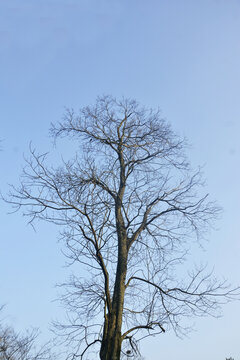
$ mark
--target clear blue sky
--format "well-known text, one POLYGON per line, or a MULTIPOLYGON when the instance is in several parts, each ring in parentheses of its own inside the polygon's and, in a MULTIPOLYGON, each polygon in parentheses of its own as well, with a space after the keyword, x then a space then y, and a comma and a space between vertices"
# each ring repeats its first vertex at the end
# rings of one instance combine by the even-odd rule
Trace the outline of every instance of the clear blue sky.
MULTIPOLYGON (((240 163, 240 0, 234 0, 78 0, 0 0, 0 136, 2 140, 0 188, 3 192, 7 190, 7 183, 17 183, 23 162, 23 153, 27 154, 30 140, 42 152, 52 149, 48 131, 50 122, 60 120, 65 106, 78 108, 94 101, 97 95, 108 94, 119 96, 133 97, 145 105, 162 108, 162 113, 179 133, 187 137, 192 145, 189 155, 194 165, 205 165, 207 189, 225 210, 217 225, 219 230, 211 232, 203 253, 200 249, 194 251, 195 261, 208 261, 210 265, 215 265, 215 272, 226 277, 234 284, 240 284, 239 239, 240 163)), ((66 279, 67 270, 62 267, 64 260, 57 242, 57 229, 49 224, 40 223, 35 234, 20 213, 7 216, 8 206, 1 204, 0 215, 0 303, 8 303, 9 320, 18 329, 34 326, 41 327, 44 336, 48 337, 48 327, 51 320, 62 315, 63 310, 52 300, 58 296, 54 283, 66 279)), ((146 360, 169 359, 200 360, 204 359, 219 360, 232 356, 236 360, 240 359, 239 335, 240 331, 240 303, 236 302, 224 307, 222 319, 196 319, 194 332, 181 341, 170 333, 145 341, 141 347, 146 360)))

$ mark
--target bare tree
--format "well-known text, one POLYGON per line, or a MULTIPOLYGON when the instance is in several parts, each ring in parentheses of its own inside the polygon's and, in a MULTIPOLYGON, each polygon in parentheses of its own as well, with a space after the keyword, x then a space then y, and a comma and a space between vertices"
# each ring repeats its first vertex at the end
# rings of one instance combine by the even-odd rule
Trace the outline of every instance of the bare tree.
POLYGON ((33 330, 30 332, 26 332, 26 334, 22 334, 16 333, 12 327, 0 325, 0 360, 49 360, 53 359, 53 355, 51 353, 50 349, 49 344, 45 344, 44 346, 40 347, 36 347, 36 340, 38 336, 38 330, 33 330))
POLYGON ((188 244, 195 236, 199 241, 220 209, 202 193, 201 171, 193 172, 185 156, 186 142, 174 134, 169 124, 161 118, 159 112, 141 107, 136 101, 129 99, 117 100, 109 96, 98 98, 95 105, 85 107, 76 115, 73 110, 67 110, 63 121, 52 126, 51 133, 56 138, 66 136, 79 142, 79 148, 73 160, 65 161, 57 168, 47 166, 47 154, 39 155, 33 149, 23 173, 21 186, 12 188, 9 200, 17 209, 24 208, 24 214, 30 217, 30 224, 39 218, 60 225, 69 263, 82 263, 80 271, 83 276, 74 276, 64 285, 66 291, 61 299, 68 308, 68 323, 57 326, 64 331, 67 341, 74 345, 71 357, 83 359, 97 344, 101 360, 118 360, 122 356, 130 356, 131 352, 137 351, 139 340, 146 336, 153 335, 172 329, 178 334, 185 330, 181 320, 185 317, 216 315, 220 305, 235 296, 237 290, 230 289, 225 282, 218 281, 202 267, 189 271, 188 277, 179 276, 179 267, 186 258, 188 244))

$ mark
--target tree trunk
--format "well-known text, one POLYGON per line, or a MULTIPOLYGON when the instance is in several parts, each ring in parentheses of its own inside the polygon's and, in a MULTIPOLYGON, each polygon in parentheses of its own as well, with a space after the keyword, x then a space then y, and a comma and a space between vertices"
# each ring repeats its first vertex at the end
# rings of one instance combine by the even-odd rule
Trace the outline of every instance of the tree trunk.
POLYGON ((119 247, 118 254, 118 262, 114 290, 111 313, 110 311, 105 318, 102 345, 101 343, 100 358, 102 360, 120 360, 122 340, 121 334, 122 320, 124 300, 125 290, 125 283, 127 268, 127 253, 126 238, 119 247))
POLYGON ((127 269, 127 259, 128 255, 126 230, 123 217, 121 211, 122 203, 125 187, 125 167, 123 159, 121 144, 118 148, 119 149, 120 173, 120 186, 115 206, 116 225, 118 238, 118 261, 117 265, 111 309, 105 318, 103 337, 100 352, 100 360, 120 360, 122 340, 121 334, 123 310, 125 290, 125 284, 127 269))
POLYGON ((116 316, 113 316, 113 318, 109 323, 108 331, 106 332, 106 336, 103 338, 100 353, 100 359, 103 360, 120 360, 121 346, 121 341, 122 343, 121 336, 121 331, 118 330, 118 325, 116 321, 116 316))

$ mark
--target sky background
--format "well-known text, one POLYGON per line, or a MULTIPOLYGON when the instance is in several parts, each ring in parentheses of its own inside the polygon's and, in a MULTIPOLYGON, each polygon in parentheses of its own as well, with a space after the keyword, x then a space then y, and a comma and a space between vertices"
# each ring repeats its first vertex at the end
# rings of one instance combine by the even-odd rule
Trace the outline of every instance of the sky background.
MULTIPOLYGON (((223 208, 223 214, 217 224, 217 230, 208 234, 209 242, 204 244, 204 251, 198 248, 193 250, 193 259, 197 262, 208 262, 217 275, 226 277, 234 285, 240 284, 239 240, 240 158, 240 0, 145 0, 0 0, 0 134, 1 143, 0 162, 1 166, 0 189, 4 194, 8 191, 8 183, 18 184, 21 169, 24 164, 23 153, 27 156, 30 140, 40 152, 52 151, 52 141, 49 136, 50 123, 60 120, 66 107, 77 109, 94 101, 98 95, 106 94, 136 98, 142 104, 152 107, 160 107, 162 114, 179 134, 187 137, 192 146, 188 154, 194 166, 204 165, 204 172, 207 179, 207 191, 223 208)), ((6 303, 7 321, 20 330, 32 326, 40 328, 44 338, 50 337, 49 326, 52 319, 63 317, 63 311, 55 301, 58 291, 53 285, 66 279, 69 270, 63 267, 65 260, 60 250, 61 246, 57 241, 57 229, 52 224, 37 223, 37 233, 32 230, 20 213, 9 215, 10 207, 1 202, 0 213, 0 303, 6 303)), ((169 359, 200 360, 204 359, 219 360, 232 356, 236 360, 240 360, 240 302, 235 302, 223 307, 223 318, 194 319, 196 330, 183 339, 179 339, 170 333, 147 339, 140 345, 146 360, 169 359)), ((65 147, 60 151, 68 154, 69 148, 65 147)))

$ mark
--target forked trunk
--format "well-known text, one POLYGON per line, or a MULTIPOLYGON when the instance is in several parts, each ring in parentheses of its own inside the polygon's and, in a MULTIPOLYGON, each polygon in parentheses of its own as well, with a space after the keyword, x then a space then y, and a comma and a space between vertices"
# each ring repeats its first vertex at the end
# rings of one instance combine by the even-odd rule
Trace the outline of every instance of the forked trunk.
POLYGON ((128 257, 126 229, 124 223, 123 217, 121 212, 122 202, 125 186, 125 169, 121 147, 119 144, 119 158, 121 166, 120 183, 120 188, 119 190, 115 208, 116 221, 116 225, 118 237, 118 260, 113 294, 111 307, 108 314, 105 314, 104 330, 100 353, 100 360, 120 360, 122 340, 121 334, 123 310, 125 290, 125 284, 127 269, 127 257, 128 257))

